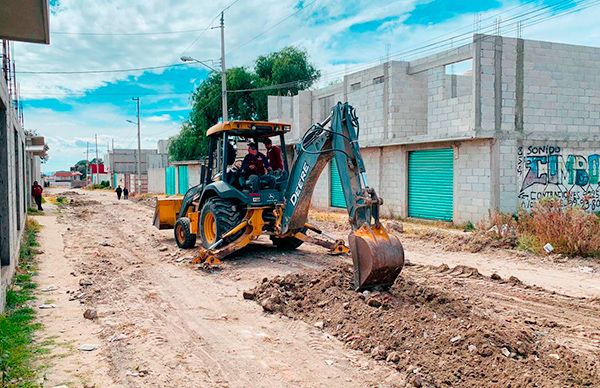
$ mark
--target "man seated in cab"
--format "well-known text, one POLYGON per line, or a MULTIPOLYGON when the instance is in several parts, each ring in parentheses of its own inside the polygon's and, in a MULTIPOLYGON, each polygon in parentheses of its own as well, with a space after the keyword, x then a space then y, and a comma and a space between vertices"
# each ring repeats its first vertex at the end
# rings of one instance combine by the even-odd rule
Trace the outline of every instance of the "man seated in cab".
POLYGON ((253 193, 259 192, 260 188, 260 177, 266 174, 266 172, 269 168, 269 162, 266 156, 258 151, 257 143, 252 142, 248 144, 248 153, 244 158, 242 165, 242 169, 244 176, 251 187, 253 193))
POLYGON ((264 141, 265 146, 267 150, 267 156, 270 167, 272 171, 279 171, 284 169, 282 157, 282 152, 280 147, 272 144, 272 140, 270 138, 266 138, 264 141))

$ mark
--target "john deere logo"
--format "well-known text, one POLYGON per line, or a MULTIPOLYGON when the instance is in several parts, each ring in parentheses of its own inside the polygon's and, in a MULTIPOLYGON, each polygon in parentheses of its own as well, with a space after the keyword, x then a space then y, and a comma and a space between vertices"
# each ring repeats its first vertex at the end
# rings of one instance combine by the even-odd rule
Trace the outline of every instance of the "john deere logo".
POLYGON ((306 162, 304 162, 301 172, 300 177, 295 190, 290 199, 291 202, 295 207, 297 203, 300 195, 302 191, 308 172, 310 168, 309 164, 306 162))

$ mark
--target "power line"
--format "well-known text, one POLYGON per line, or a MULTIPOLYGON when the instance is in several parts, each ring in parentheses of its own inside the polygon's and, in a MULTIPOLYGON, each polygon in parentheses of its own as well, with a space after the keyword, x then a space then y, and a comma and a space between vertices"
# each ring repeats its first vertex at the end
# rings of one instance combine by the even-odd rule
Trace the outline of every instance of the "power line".
MULTIPOLYGON (((472 34, 476 31, 469 32, 453 36, 422 46, 416 46, 391 54, 389 58, 393 58, 410 54, 412 56, 441 49, 453 45, 461 45, 472 40, 472 34)), ((503 21, 502 24, 505 24, 510 21, 530 15, 533 13, 538 13, 547 10, 559 11, 572 4, 570 0, 561 0, 552 4, 516 15, 503 21)), ((351 70, 346 69, 332 72, 325 74, 326 77, 321 79, 321 81, 338 77, 350 73, 363 70, 376 65, 380 61, 373 61, 354 66, 351 70)), ((495 29, 496 23, 492 23, 494 24, 482 29, 491 32, 495 29)), ((548 16, 542 15, 537 16, 544 16, 549 19, 566 13, 560 13, 548 16)), ((584 9, 580 7, 567 13, 572 13, 584 9)), ((424 42, 422 43, 430 42, 431 39, 424 42)), ((525 20, 533 19, 531 17, 525 20)), ((495 17, 495 16, 486 19, 495 17)))
POLYGON ((265 35, 265 34, 278 26, 290 18, 305 10, 318 0, 314 0, 305 5, 304 3, 303 7, 298 9, 294 12, 288 15, 281 19, 276 23, 262 32, 254 36, 247 41, 241 44, 234 47, 234 49, 229 51, 230 53, 237 49, 246 45, 256 39, 260 37, 265 35))
POLYGON ((79 32, 57 31, 52 31, 51 34, 54 35, 79 36, 139 36, 158 35, 162 35, 183 34, 196 32, 203 31, 203 29, 190 29, 188 30, 167 31, 147 32, 125 32, 121 33, 89 32, 79 32))
POLYGON ((18 71, 17 74, 85 74, 108 73, 114 73, 123 72, 138 71, 160 69, 174 67, 188 66, 188 63, 178 63, 174 64, 159 66, 154 66, 135 68, 120 69, 106 70, 94 70, 72 71, 18 71))
POLYGON ((188 52, 198 41, 207 30, 210 29, 215 20, 219 17, 221 13, 229 9, 234 5, 240 1, 241 0, 234 0, 227 6, 217 13, 204 29, 202 29, 199 35, 193 40, 191 44, 186 47, 182 52, 180 56, 188 52))
MULTIPOLYGON (((599 4, 600 0, 596 0, 588 2, 581 2, 574 8, 569 9, 571 4, 570 0, 561 0, 552 4, 513 16, 503 21, 502 24, 508 24, 508 26, 518 23, 533 21, 527 25, 532 26, 554 18, 581 11, 599 4), (540 14, 546 10, 559 11, 568 10, 565 12, 561 12, 551 15, 540 14), (518 19, 517 22, 507 23, 507 22, 518 19), (524 15, 529 17, 523 19, 524 15)), ((409 54, 413 56, 417 54, 421 54, 435 50, 439 50, 448 45, 449 41, 451 45, 460 44, 466 40, 467 42, 472 40, 472 32, 467 32, 426 45, 416 47, 395 53, 389 58, 409 54)), ((295 86, 309 80, 297 80, 282 84, 248 89, 229 90, 228 93, 235 93, 278 89, 295 86)), ((361 71, 358 69, 329 72, 325 79, 331 79, 336 76, 352 72, 361 71)), ((102 71, 88 71, 80 73, 93 72, 107 72, 128 71, 157 68, 162 67, 153 67, 149 68, 144 68, 102 71)), ((175 92, 171 93, 149 93, 141 95, 169 95, 188 94, 194 92, 175 92)), ((80 72, 20 72, 27 73, 71 74, 80 72)), ((94 94, 97 95, 129 95, 132 93, 108 93, 106 94, 94 94)), ((356 66, 364 69, 372 66, 372 62, 356 66)), ((483 28, 484 33, 488 30, 495 28, 496 23, 483 28)), ((65 93, 61 94, 53 93, 55 95, 82 95, 65 93)), ((163 67, 186 65, 184 64, 167 65, 163 67)), ((44 95, 49 95, 52 93, 42 93, 37 94, 44 95)), ((511 28, 508 32, 512 32, 515 28, 511 28)), ((297 13, 307 7, 305 7, 294 13, 297 13)), ((521 7, 513 7, 514 10, 521 7)), ((493 19, 489 17, 483 20, 493 19)), ((238 0, 229 5, 235 4, 238 0)))

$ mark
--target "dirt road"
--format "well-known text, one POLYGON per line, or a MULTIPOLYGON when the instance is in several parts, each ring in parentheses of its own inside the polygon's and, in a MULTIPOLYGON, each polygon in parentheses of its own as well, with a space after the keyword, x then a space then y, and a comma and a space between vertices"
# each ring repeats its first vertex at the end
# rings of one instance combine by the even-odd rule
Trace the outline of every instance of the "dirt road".
MULTIPOLYGON (((56 290, 40 291, 40 298, 55 304, 56 308, 42 311, 43 337, 53 337, 55 343, 46 373, 46 386, 65 384, 69 386, 210 386, 403 386, 407 382, 415 382, 409 367, 370 356, 370 347, 348 346, 333 332, 319 323, 317 315, 265 314, 259 304, 242 299, 242 292, 253 288, 265 278, 310 270, 324 271, 331 266, 349 264, 349 258, 331 258, 318 248, 304 247, 292 254, 277 252, 267 240, 251 247, 225 263, 220 271, 209 273, 197 269, 189 262, 194 252, 176 249, 171 231, 157 231, 151 224, 153 209, 141 203, 115 200, 112 193, 79 191, 67 195, 73 201, 56 215, 38 218, 43 225, 40 288, 55 286, 56 290), (97 319, 89 320, 82 316, 86 309, 97 310, 97 319), (78 350, 83 344, 94 345, 92 351, 78 350)), ((405 275, 415 283, 446 285, 457 295, 463 295, 478 305, 492 306, 490 314, 511 320, 536 322, 547 341, 564 346, 582 357, 597 356, 600 346, 600 308, 597 301, 550 294, 546 291, 484 279, 467 271, 441 271, 425 264, 405 268, 405 275)), ((444 252, 428 251, 431 255, 443 257, 444 252)), ((348 321, 360 326, 360 318, 348 321)), ((373 338, 380 338, 381 333, 374 333, 373 338)))

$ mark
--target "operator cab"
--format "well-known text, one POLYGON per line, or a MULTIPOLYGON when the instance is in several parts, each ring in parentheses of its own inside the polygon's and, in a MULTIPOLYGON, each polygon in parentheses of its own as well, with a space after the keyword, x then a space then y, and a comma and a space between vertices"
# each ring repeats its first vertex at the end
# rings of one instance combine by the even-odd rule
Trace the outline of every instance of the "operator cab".
POLYGON ((219 181, 227 184, 230 189, 239 192, 234 196, 251 206, 271 205, 283 202, 283 196, 289 175, 289 171, 284 136, 291 128, 289 124, 258 121, 240 121, 236 120, 217 124, 211 127, 207 132, 209 139, 209 148, 208 157, 201 170, 201 182, 204 187, 219 181), (280 153, 282 165, 275 169, 271 168, 268 162, 266 143, 271 142, 276 149, 270 151, 280 153), (259 170, 251 161, 260 161, 259 170), (250 148, 257 149, 252 156, 245 156, 251 153, 250 148))

